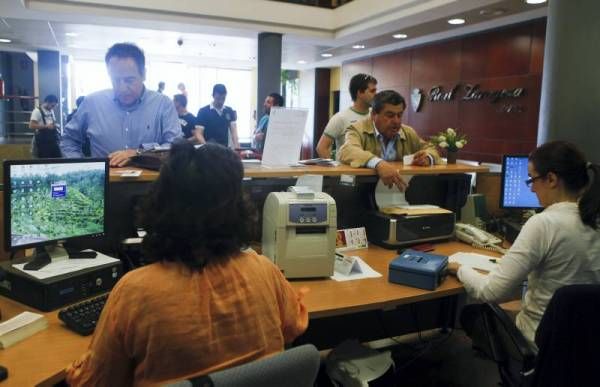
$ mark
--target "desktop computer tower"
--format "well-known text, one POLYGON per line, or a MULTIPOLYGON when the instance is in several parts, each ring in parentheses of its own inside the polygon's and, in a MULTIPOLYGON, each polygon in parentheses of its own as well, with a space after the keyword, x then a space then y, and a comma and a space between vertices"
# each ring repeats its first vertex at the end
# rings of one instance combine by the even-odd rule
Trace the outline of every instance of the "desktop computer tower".
POLYGON ((16 262, 0 262, 0 294, 7 297, 42 311, 47 312, 109 290, 114 286, 123 274, 122 264, 118 261, 45 279, 37 279, 11 266, 16 262))

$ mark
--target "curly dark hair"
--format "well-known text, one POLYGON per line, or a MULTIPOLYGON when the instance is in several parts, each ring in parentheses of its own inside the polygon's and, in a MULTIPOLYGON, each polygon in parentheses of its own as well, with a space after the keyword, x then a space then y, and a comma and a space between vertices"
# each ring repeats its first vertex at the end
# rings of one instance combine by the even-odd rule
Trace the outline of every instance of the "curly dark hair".
POLYGON ((139 208, 139 223, 147 232, 142 244, 144 254, 151 261, 172 261, 181 262, 193 269, 200 269, 213 262, 226 260, 237 255, 241 248, 248 246, 250 239, 250 225, 251 219, 248 208, 243 198, 242 187, 243 167, 239 157, 232 150, 217 144, 208 143, 196 149, 189 143, 184 142, 173 145, 168 160, 161 169, 159 177, 139 208))

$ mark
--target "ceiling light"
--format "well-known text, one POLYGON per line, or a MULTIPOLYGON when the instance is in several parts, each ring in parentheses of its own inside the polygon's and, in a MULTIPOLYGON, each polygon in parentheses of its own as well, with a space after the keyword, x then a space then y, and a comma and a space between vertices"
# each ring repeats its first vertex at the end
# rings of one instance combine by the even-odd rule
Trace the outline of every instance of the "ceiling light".
POLYGON ((541 4, 546 2, 546 0, 526 0, 526 3, 529 4, 541 4))
POLYGON ((404 39, 408 37, 408 35, 406 34, 399 33, 401 34, 397 34, 391 35, 394 37, 392 38, 399 39, 404 39))
POLYGON ((333 56, 333 54, 329 53, 323 53, 322 52, 321 57, 328 58, 333 56))
POLYGON ((465 23, 465 19, 459 18, 455 18, 453 19, 449 19, 448 22, 449 24, 456 25, 464 24, 465 23))
POLYGON ((305 64, 308 62, 304 60, 298 60, 297 63, 300 64, 305 64))
POLYGON ((12 40, 4 38, 0 38, 0 43, 11 43, 12 41, 12 40))
POLYGON ((78 35, 78 33, 72 32, 67 32, 66 31, 65 36, 72 37, 77 37, 78 35))
POLYGON ((364 49, 365 47, 365 45, 359 44, 355 44, 357 45, 353 45, 352 48, 355 49, 364 49))

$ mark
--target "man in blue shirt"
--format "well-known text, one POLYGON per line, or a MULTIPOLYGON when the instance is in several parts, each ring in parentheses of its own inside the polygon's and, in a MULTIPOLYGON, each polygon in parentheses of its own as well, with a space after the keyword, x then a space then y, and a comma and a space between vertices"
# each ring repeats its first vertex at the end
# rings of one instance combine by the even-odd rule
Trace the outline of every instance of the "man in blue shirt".
POLYGON ((213 102, 209 105, 205 106, 198 111, 197 118, 197 125, 204 126, 203 137, 208 142, 215 142, 227 147, 228 143, 229 133, 231 133, 231 140, 234 148, 239 148, 239 144, 236 124, 237 114, 235 110, 228 106, 224 106, 225 99, 227 94, 227 88, 222 84, 215 84, 213 88, 213 102))
POLYGON ((284 106, 284 98, 280 94, 276 93, 270 93, 266 98, 263 105, 264 110, 264 114, 259 121, 253 135, 253 146, 257 151, 261 153, 263 152, 267 129, 268 129, 268 123, 269 119, 270 111, 273 106, 284 106))
POLYGON ((61 149, 64 156, 70 158, 83 157, 82 147, 88 137, 90 142, 92 157, 109 157, 111 166, 123 166, 142 149, 150 148, 156 145, 165 145, 170 143, 176 138, 181 136, 181 127, 173 104, 169 98, 157 92, 146 89, 144 85, 145 75, 145 58, 142 50, 132 43, 119 43, 112 46, 104 57, 113 88, 96 92, 87 96, 74 116, 65 127, 61 140, 61 149))

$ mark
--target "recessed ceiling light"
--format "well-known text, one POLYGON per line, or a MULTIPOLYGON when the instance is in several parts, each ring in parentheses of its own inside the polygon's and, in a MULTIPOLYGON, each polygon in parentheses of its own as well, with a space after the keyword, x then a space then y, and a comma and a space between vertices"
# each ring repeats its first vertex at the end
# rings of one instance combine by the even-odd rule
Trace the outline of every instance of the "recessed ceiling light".
POLYGON ((406 34, 399 33, 401 34, 397 34, 391 35, 394 37, 392 38, 399 39, 404 39, 408 37, 408 35, 406 34))
POLYGON ((328 58, 333 56, 333 54, 329 53, 323 53, 322 52, 321 57, 328 58))
POLYGON ((0 43, 11 43, 12 41, 12 40, 4 38, 0 38, 0 43))
POLYGON ((541 4, 546 2, 546 0, 526 0, 526 3, 529 4, 541 4))
POLYGON ((78 33, 72 32, 67 32, 66 31, 65 36, 72 37, 77 37, 78 35, 78 33))
POLYGON ((355 44, 357 45, 353 45, 352 48, 355 49, 364 49, 365 47, 365 45, 359 44, 355 44))
POLYGON ((448 22, 449 24, 456 25, 464 24, 465 23, 465 19, 459 18, 455 18, 453 19, 449 19, 448 22))
POLYGON ((298 60, 297 63, 300 64, 305 64, 308 62, 304 60, 298 60))

